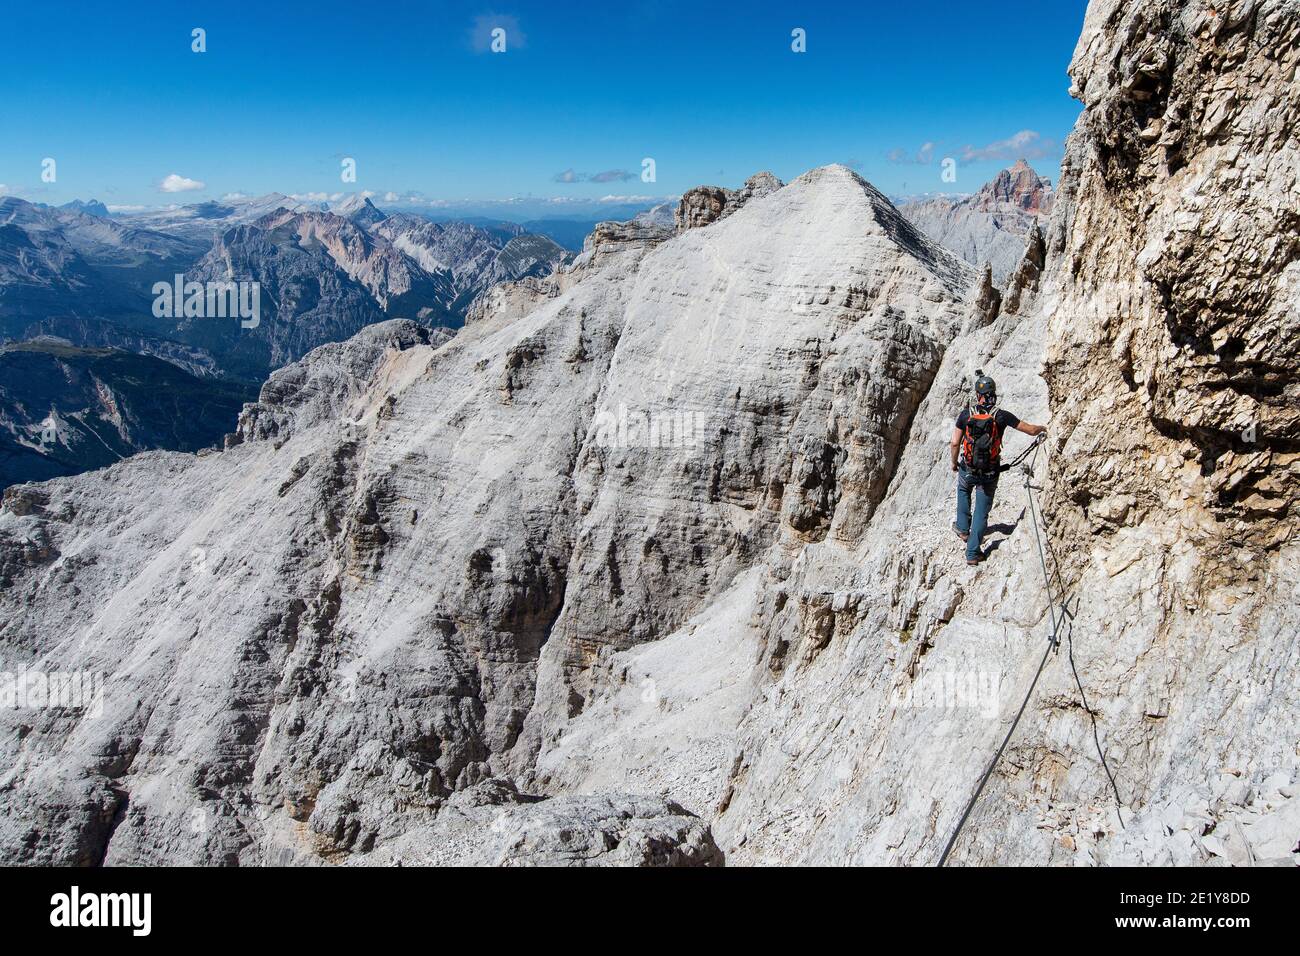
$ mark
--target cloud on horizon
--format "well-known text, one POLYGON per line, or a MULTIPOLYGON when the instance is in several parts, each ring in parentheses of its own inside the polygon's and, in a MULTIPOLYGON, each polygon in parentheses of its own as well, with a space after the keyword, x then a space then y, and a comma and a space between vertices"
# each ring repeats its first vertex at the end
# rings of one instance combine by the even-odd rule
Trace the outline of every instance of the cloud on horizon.
POLYGON ((205 183, 179 175, 175 173, 171 173, 158 184, 158 190, 167 193, 202 190, 206 187, 205 183))
POLYGON ((886 156, 887 160, 892 163, 904 165, 928 165, 932 160, 936 144, 932 142, 925 142, 915 154, 901 148, 891 150, 886 156))
POLYGON ((622 169, 612 169, 593 174, 578 172, 571 167, 552 176, 552 181, 565 184, 572 184, 584 182, 602 183, 631 181, 639 178, 638 174, 622 169))
POLYGON ((982 161, 1011 162, 1022 158, 1026 160, 1041 159, 1058 154, 1061 150, 1061 145, 1055 141, 1043 139, 1039 132, 1026 129, 1018 132, 1006 139, 994 142, 982 147, 965 146, 959 151, 958 161, 963 164, 982 161))
POLYGON ((978 162, 1013 162, 1020 159, 1029 161, 1057 156, 1062 150, 1062 145, 1057 141, 1043 138, 1041 134, 1034 130, 1024 129, 1007 138, 979 146, 968 144, 954 149, 936 142, 928 141, 915 152, 902 148, 893 149, 886 154, 886 159, 895 165, 930 165, 934 160, 937 152, 942 151, 945 158, 952 157, 962 166, 978 162))

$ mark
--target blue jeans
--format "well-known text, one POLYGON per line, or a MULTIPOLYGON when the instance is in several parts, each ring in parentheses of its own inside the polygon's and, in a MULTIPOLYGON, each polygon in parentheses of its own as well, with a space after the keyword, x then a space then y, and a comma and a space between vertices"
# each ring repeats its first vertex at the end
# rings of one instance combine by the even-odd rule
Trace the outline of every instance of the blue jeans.
POLYGON ((963 466, 958 470, 956 526, 961 533, 969 533, 966 548, 966 560, 975 560, 980 554, 980 545, 986 529, 987 521, 997 487, 998 473, 988 475, 973 473, 963 466), (970 500, 974 496, 974 512, 972 516, 970 500))

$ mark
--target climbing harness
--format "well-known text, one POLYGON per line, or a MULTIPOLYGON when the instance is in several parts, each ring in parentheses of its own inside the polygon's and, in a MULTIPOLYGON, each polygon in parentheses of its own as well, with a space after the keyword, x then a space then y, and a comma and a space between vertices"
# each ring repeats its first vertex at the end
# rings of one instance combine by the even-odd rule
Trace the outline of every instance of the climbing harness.
POLYGON ((1088 703, 1073 658, 1073 618, 1055 554, 1051 553, 1055 576, 1062 598, 1059 609, 1053 595, 1053 576, 1048 569, 1047 555, 1051 550, 1050 541, 1040 529, 1037 503, 1033 492, 1043 490, 1032 483, 1034 467, 1044 437, 1040 434, 1022 453, 1009 463, 1000 466, 999 471, 1007 471, 1029 459, 1022 469, 1025 477, 1024 484, 1049 601, 1048 608, 1052 627, 1044 652, 1027 692, 1005 736, 977 785, 943 851, 937 865, 944 866, 984 788, 998 764, 1018 725, 1050 656, 1060 645, 1059 631, 1068 618, 1072 624, 1067 632, 1069 662, 1084 706, 1092 721, 1094 741, 1102 764, 1115 795, 1120 827, 1124 828, 1119 792, 1100 744, 1095 715, 1088 703))

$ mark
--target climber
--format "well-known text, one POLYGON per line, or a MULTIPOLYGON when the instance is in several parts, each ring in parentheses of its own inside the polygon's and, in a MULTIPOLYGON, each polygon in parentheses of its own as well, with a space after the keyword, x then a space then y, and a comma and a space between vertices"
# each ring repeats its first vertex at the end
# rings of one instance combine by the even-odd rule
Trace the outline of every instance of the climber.
POLYGON ((977 369, 972 402, 958 414, 950 445, 952 471, 959 473, 957 485, 957 512, 953 530, 966 544, 967 565, 976 565, 986 557, 980 547, 1002 467, 1000 461, 1002 436, 1009 427, 1031 436, 1045 433, 1045 426, 1023 422, 1015 415, 998 407, 995 381, 977 369), (971 507, 971 494, 975 497, 973 515, 971 507))

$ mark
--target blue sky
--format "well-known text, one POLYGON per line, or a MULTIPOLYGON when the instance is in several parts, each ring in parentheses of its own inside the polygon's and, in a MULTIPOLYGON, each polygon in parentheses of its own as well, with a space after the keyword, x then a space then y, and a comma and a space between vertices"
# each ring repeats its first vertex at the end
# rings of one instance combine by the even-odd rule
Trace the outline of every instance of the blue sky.
POLYGON ((1068 95, 1067 67, 1082 23, 1085 0, 934 0, 792 3, 651 0, 611 3, 336 2, 50 3, 10 5, 0 69, 0 181, 5 191, 48 203, 93 196, 115 206, 156 205, 273 191, 327 195, 358 190, 442 198, 670 196, 703 182, 734 186, 762 168, 788 179, 826 162, 846 162, 886 192, 972 191, 1022 153, 1055 182, 1063 142, 1080 109, 1068 95), (957 159, 957 183, 940 181, 942 158, 957 159), (491 53, 489 30, 505 29, 506 52, 491 53), (356 159, 356 183, 339 178, 344 157, 356 159), (41 161, 56 159, 56 182, 41 182, 41 161), (191 52, 194 27, 206 30, 206 53, 191 52), (791 51, 793 29, 806 30, 806 53, 791 51), (656 182, 641 181, 642 160, 654 158, 656 182))

